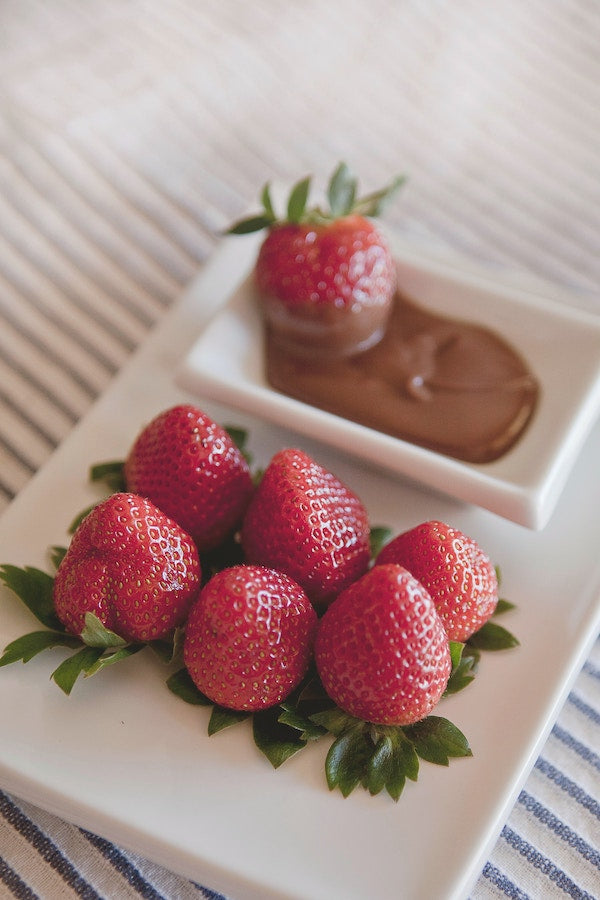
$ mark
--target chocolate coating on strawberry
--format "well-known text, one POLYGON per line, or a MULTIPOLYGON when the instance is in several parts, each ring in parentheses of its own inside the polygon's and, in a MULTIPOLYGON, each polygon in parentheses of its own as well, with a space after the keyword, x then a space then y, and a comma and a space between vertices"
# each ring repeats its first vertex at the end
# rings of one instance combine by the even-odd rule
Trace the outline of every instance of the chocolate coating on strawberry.
POLYGON ((383 336, 391 309, 396 283, 395 266, 385 238, 367 217, 378 215, 386 201, 396 192, 403 179, 396 179, 386 188, 361 199, 357 197, 357 182, 344 164, 340 164, 330 180, 328 190, 329 212, 318 207, 306 208, 310 179, 304 179, 295 186, 288 201, 286 218, 278 220, 274 214, 268 184, 263 191, 264 214, 234 225, 230 232, 241 233, 267 227, 269 231, 260 249, 255 269, 257 298, 268 328, 270 338, 284 351, 300 357, 338 357, 359 353, 376 344, 383 336))
POLYGON ((454 641, 463 642, 486 623, 495 611, 498 601, 498 582, 495 569, 490 559, 477 542, 460 531, 435 519, 421 524, 398 536, 383 548, 377 557, 376 564, 396 563, 405 567, 425 586, 431 595, 450 639, 454 641))
POLYGON ((240 565, 219 572, 206 584, 191 612, 187 623, 184 650, 184 660, 190 676, 200 691, 215 703, 232 709, 250 711, 264 709, 279 703, 298 685, 306 673, 312 654, 317 619, 315 611, 303 590, 286 575, 264 567, 240 565))
POLYGON ((445 689, 451 672, 451 662, 448 638, 431 598, 425 588, 403 567, 390 564, 375 567, 337 597, 321 619, 315 644, 315 660, 325 690, 338 706, 353 716, 376 724, 409 725, 427 716, 437 704, 445 689))
POLYGON ((214 549, 239 526, 253 490, 248 463, 227 432, 202 411, 192 405, 182 404, 164 411, 154 418, 141 432, 130 451, 124 467, 127 489, 149 498, 168 515, 177 521, 194 539, 201 552, 214 549))
POLYGON ((386 242, 374 225, 363 217, 352 215, 328 225, 282 225, 272 229, 260 248, 255 271, 259 302, 272 337, 282 349, 303 356, 345 356, 363 351, 377 343, 384 334, 392 303, 396 280, 394 263, 386 242))
POLYGON ((197 550, 190 536, 148 500, 130 493, 116 493, 94 508, 80 524, 57 571, 54 583, 53 598, 56 614, 67 630, 75 634, 82 634, 86 612, 93 613, 107 628, 126 640, 134 642, 148 641, 164 638, 176 627, 182 625, 200 588, 200 564, 197 550))
POLYGON ((300 584, 316 605, 326 604, 342 590, 366 571, 370 557, 370 528, 367 511, 361 501, 343 482, 301 450, 288 448, 275 454, 266 470, 247 510, 241 533, 243 549, 248 562, 272 567, 284 572, 300 584))

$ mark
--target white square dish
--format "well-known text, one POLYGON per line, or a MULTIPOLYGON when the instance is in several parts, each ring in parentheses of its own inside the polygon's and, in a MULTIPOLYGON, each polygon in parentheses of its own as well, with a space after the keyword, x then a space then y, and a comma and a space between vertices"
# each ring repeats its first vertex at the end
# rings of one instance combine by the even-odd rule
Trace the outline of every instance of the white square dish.
POLYGON ((463 501, 477 505, 527 527, 538 530, 546 525, 579 453, 600 411, 600 317, 521 289, 500 287, 481 274, 462 272, 442 263, 429 261, 393 242, 401 293, 436 314, 476 322, 497 332, 525 359, 542 386, 539 406, 523 436, 507 454, 492 463, 476 464, 461 461, 384 434, 306 404, 271 389, 264 376, 263 325, 247 281, 250 269, 239 268, 239 285, 200 336, 177 374, 177 381, 191 392, 214 399, 294 430, 463 501))
MULTIPOLYGON (((0 717, 5 726, 0 744, 0 785, 3 789, 238 900, 397 900, 466 900, 485 863, 600 627, 600 574, 597 545, 600 427, 595 428, 545 530, 528 530, 483 510, 403 482, 304 436, 300 444, 360 495, 374 523, 389 525, 395 533, 431 518, 446 520, 477 539, 503 571, 503 595, 517 606, 504 622, 522 644, 507 653, 487 654, 473 686, 444 700, 444 712, 468 737, 474 756, 452 762, 448 768, 423 763, 417 784, 408 783, 398 803, 359 791, 344 799, 338 791, 329 794, 324 773, 325 747, 318 742, 274 771, 253 745, 248 722, 211 737, 207 735, 208 710, 184 704, 167 690, 162 665, 145 651, 78 684, 67 698, 48 677, 63 657, 59 649, 0 669, 0 717)), ((250 244, 227 241, 173 310, 154 331, 85 418, 0 518, 1 563, 47 567, 46 548, 63 543, 74 513, 98 499, 98 489, 87 480, 90 463, 123 457, 141 426, 164 408, 193 398, 173 385, 174 370, 189 352, 202 319, 232 293, 251 264, 250 244)), ((204 398, 198 404, 221 423, 246 426, 255 465, 263 466, 292 434, 254 418, 207 405, 204 398)), ((0 585, 0 647, 38 626, 35 620, 8 590, 0 585)))

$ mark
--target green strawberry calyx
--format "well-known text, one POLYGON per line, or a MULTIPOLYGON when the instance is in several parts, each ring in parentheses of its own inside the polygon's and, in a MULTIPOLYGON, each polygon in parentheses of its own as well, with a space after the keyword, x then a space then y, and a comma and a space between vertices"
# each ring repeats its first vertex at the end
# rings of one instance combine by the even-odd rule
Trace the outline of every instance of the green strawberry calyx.
MULTIPOLYGON (((399 799, 407 780, 418 781, 420 760, 448 767, 450 759, 473 756, 468 740, 458 727, 446 718, 431 714, 419 722, 403 726, 378 725, 355 718, 337 707, 327 695, 315 670, 311 669, 299 687, 279 705, 257 712, 234 711, 215 704, 197 688, 187 670, 182 667, 167 679, 167 688, 186 703, 203 707, 212 707, 208 721, 207 734, 211 736, 226 728, 246 720, 251 720, 253 741, 275 769, 310 743, 328 736, 332 739, 325 761, 325 774, 329 790, 339 789, 345 798, 359 785, 373 795, 386 791, 395 802, 399 799)), ((447 697, 467 687, 475 678, 482 650, 511 649, 520 643, 511 633, 490 620, 465 643, 450 642, 452 671, 443 697, 447 697)), ((495 615, 511 610, 514 606, 503 599, 498 605, 495 615)), ((386 531, 382 528, 378 538, 386 531)))
POLYGON ((329 790, 338 788, 345 798, 359 785, 373 795, 386 791, 395 802, 399 799, 407 779, 417 781, 420 760, 444 766, 449 766, 450 758, 467 757, 472 755, 467 739, 457 727, 443 717, 432 715, 410 726, 393 726, 377 725, 357 719, 335 706, 325 692, 316 673, 311 671, 299 688, 280 705, 254 713, 229 710, 216 706, 195 687, 187 670, 181 669, 168 679, 167 685, 172 692, 188 703, 200 706, 212 706, 208 724, 208 734, 213 735, 225 728, 251 718, 254 743, 275 768, 312 742, 329 735, 332 739, 325 761, 325 774, 329 790))
POLYGON ((285 216, 279 218, 275 212, 269 181, 264 186, 261 193, 262 211, 258 214, 237 221, 227 230, 227 234, 242 235, 284 224, 298 224, 321 225, 330 223, 337 219, 353 214, 368 217, 377 217, 394 197, 406 180, 404 175, 394 177, 390 183, 381 189, 360 197, 358 195, 358 181, 345 163, 341 161, 329 180, 327 191, 328 210, 318 206, 308 207, 308 201, 312 180, 311 176, 305 177, 294 185, 288 197, 285 216))
MULTIPOLYGON (((448 766, 450 759, 472 756, 468 740, 452 722, 436 714, 408 726, 379 725, 360 720, 339 709, 326 693, 314 667, 292 694, 276 706, 254 713, 236 711, 216 705, 196 688, 186 668, 179 668, 167 680, 167 688, 186 703, 212 708, 208 720, 208 735, 213 735, 241 721, 250 720, 254 744, 276 769, 310 743, 329 737, 331 741, 325 760, 325 775, 330 790, 339 789, 345 798, 359 785, 373 795, 385 791, 397 802, 407 780, 417 781, 421 761, 448 766)), ((0 667, 19 661, 26 663, 45 650, 63 647, 70 653, 50 675, 53 680, 68 696, 80 675, 88 677, 149 647, 161 662, 180 667, 184 629, 179 627, 167 640, 129 643, 106 627, 93 613, 86 613, 84 628, 80 636, 68 633, 56 615, 53 602, 54 575, 32 566, 21 567, 0 564, 0 580, 18 597, 43 627, 8 643, 0 657, 0 667)), ((443 698, 466 688, 475 679, 482 652, 512 649, 520 642, 494 619, 512 609, 514 605, 501 598, 492 618, 464 643, 450 642, 452 669, 443 698)), ((122 489, 123 462, 112 461, 91 467, 90 480, 113 491, 122 489)), ((202 565, 206 576, 232 564, 240 546, 234 540, 202 565)), ((386 525, 371 527, 371 554, 374 559, 393 533, 386 525)), ((67 552, 65 547, 53 546, 48 554, 55 571, 67 552)), ((240 448, 246 446, 247 432, 228 426, 228 430, 240 448)), ((86 514, 86 510, 77 517, 76 523, 86 514)))
MULTIPOLYGON (((80 636, 68 632, 55 614, 52 597, 54 579, 52 575, 36 567, 21 567, 5 564, 0 566, 0 579, 24 604, 45 629, 27 633, 9 643, 0 657, 0 667, 19 661, 26 663, 43 651, 58 647, 68 648, 71 652, 51 674, 51 678, 66 694, 70 694, 79 676, 88 677, 111 665, 127 659, 144 648, 146 643, 129 643, 103 625, 96 615, 89 612, 85 614, 85 624, 80 636)), ((147 642, 159 657, 171 662, 177 655, 180 642, 176 631, 171 640, 147 642)), ((50 555, 55 566, 59 564, 66 551, 61 547, 52 547, 50 555)))
MULTIPOLYGON (((23 635, 8 644, 0 656, 0 667, 19 661, 26 663, 45 650, 61 647, 74 651, 51 673, 51 678, 66 694, 70 694, 79 676, 88 677, 149 647, 162 662, 169 664, 181 659, 183 628, 178 628, 167 638, 145 642, 129 642, 105 627, 98 617, 90 612, 86 613, 81 636, 68 632, 56 615, 53 602, 54 575, 32 566, 21 567, 5 564, 0 566, 0 581, 15 594, 45 628, 23 635)), ((126 490, 123 460, 110 460, 93 464, 89 470, 89 481, 106 489, 111 493, 126 490)), ((236 544, 224 548, 220 557, 216 554, 203 561, 203 571, 209 576, 214 570, 233 563, 233 554, 240 551, 236 544)), ((246 430, 232 425, 224 425, 225 429, 251 464, 252 458, 247 449, 248 434, 246 430)), ((65 546, 52 546, 48 552, 52 567, 56 572, 67 551, 65 546)), ((69 535, 73 535, 80 523, 98 503, 92 503, 73 518, 67 530, 69 535)))

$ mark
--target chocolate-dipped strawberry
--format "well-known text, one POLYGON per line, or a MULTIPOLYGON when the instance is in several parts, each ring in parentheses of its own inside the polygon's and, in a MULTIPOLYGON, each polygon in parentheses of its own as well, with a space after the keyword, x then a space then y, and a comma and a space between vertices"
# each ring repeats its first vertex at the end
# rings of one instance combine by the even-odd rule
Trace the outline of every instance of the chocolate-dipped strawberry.
POLYGON ((358 353, 376 344, 384 334, 396 286, 395 266, 386 240, 370 219, 380 213, 383 206, 402 184, 403 178, 396 178, 387 188, 357 199, 357 181, 342 162, 330 179, 327 194, 330 210, 307 206, 311 178, 302 179, 292 190, 288 200, 286 217, 280 220, 275 215, 268 185, 262 191, 263 214, 236 223, 229 232, 238 234, 268 228, 268 233, 260 248, 254 274, 258 300, 272 339, 286 352, 303 357, 338 357, 358 353))

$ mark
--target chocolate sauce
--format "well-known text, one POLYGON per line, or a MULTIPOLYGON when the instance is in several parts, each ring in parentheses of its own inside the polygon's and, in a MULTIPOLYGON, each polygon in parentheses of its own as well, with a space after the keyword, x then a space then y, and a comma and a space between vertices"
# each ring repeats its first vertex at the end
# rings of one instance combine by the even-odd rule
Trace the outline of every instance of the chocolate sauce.
POLYGON ((530 421, 538 401, 539 385, 526 364, 510 345, 494 332, 478 325, 436 315, 397 294, 383 338, 372 348, 341 358, 296 356, 279 343, 272 328, 267 325, 266 360, 267 378, 272 387, 299 400, 382 432, 461 460, 476 463, 490 462, 504 455, 516 442, 530 421))

